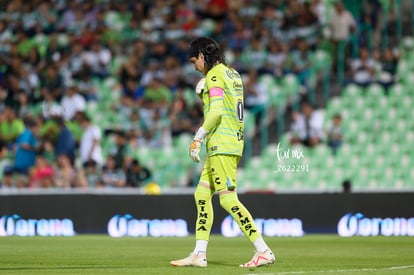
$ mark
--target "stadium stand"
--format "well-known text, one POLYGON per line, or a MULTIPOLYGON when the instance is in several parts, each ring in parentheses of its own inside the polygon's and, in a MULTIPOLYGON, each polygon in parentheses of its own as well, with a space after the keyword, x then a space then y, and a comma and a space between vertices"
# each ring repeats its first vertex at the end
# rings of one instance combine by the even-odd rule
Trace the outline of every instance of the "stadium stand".
MULTIPOLYGON (((171 134, 168 116, 175 101, 183 103, 187 115, 197 111, 199 102, 193 91, 193 85, 199 77, 187 61, 185 50, 189 40, 197 35, 209 35, 227 47, 230 63, 244 74, 253 64, 260 74, 259 82, 267 87, 266 116, 257 124, 255 120, 255 110, 246 111, 245 155, 239 177, 240 187, 245 190, 296 191, 337 191, 344 179, 351 179, 356 190, 398 190, 411 188, 414 176, 412 150, 409 145, 414 139, 412 123, 412 95, 410 91, 414 78, 413 37, 402 38, 403 19, 390 16, 403 10, 401 1, 360 2, 342 1, 358 22, 358 29, 342 47, 334 48, 329 39, 329 23, 334 15, 333 8, 336 1, 273 1, 256 4, 225 1, 219 14, 209 14, 209 3, 185 7, 178 1, 158 1, 156 5, 144 0, 134 4, 115 1, 79 2, 65 2, 36 1, 26 4, 19 0, 1 1, 0 24, 0 90, 1 94, 0 113, 8 106, 13 106, 17 114, 29 114, 41 120, 41 140, 54 140, 57 126, 45 114, 45 110, 56 110, 49 106, 58 106, 67 86, 76 83, 77 89, 87 101, 84 111, 102 131, 101 145, 104 157, 112 155, 116 146, 115 131, 124 131, 129 135, 125 161, 127 167, 134 158, 153 171, 153 177, 147 182, 156 182, 162 187, 185 187, 194 185, 200 165, 192 163, 187 154, 187 147, 193 133, 192 128, 175 136, 171 134), (312 149, 300 146, 291 148, 288 134, 290 112, 298 109, 303 98, 322 108, 326 128, 334 114, 341 113, 345 140, 335 156, 325 144, 312 149), (350 76, 345 49, 354 58, 358 46, 363 44, 373 51, 374 39, 385 49, 392 45, 399 55, 393 82, 388 88, 376 82, 363 87, 344 81, 350 76), (170 93, 166 101, 153 104, 145 94, 149 81, 159 77, 170 93), (267 48, 271 41, 276 42, 283 50, 275 56, 284 60, 281 72, 272 71, 266 61, 270 54, 267 48), (306 41, 310 50, 306 59, 310 65, 296 64, 293 53, 301 41, 306 41), (277 145, 284 148, 303 153, 303 158, 287 158, 280 169, 277 154, 277 145), (15 97, 18 91, 28 94, 30 105, 24 110, 15 97), (396 33, 385 33, 390 24, 395 24, 396 33), (373 13, 373 18, 364 17, 367 5, 373 13), (156 109, 162 118, 154 122, 152 115, 156 109), (306 14, 301 20, 295 20, 298 10, 306 14), (305 171, 275 171, 288 167, 305 171), (294 68, 306 68, 306 77, 294 68), (156 137, 160 135, 160 146, 154 146, 156 137), (257 48, 251 47, 252 43, 259 43, 257 48), (375 18, 388 19, 377 22, 375 18), (252 56, 261 57, 251 61, 252 56), (177 14, 170 18, 167 14, 177 14)), ((82 136, 83 130, 75 119, 66 123, 78 142, 82 136)), ((13 141, 9 145, 8 160, 12 164, 14 156, 13 141)), ((78 158, 74 166, 82 174, 83 167, 78 158)), ((0 128, 2 140, 6 128, 0 128)), ((382 73, 379 67, 376 77, 382 73)))
MULTIPOLYGON (((391 191, 409 189, 413 187, 413 168, 412 156, 414 152, 409 144, 414 135, 414 128, 411 122, 412 112, 412 96, 409 82, 405 82, 407 71, 396 74, 396 78, 401 80, 390 87, 388 93, 380 84, 374 83, 365 88, 352 84, 345 86, 342 90, 340 96, 331 98, 324 110, 325 125, 336 112, 344 117, 344 143, 340 149, 338 155, 334 156, 325 144, 320 146, 314 150, 304 147, 293 149, 303 151, 303 158, 299 159, 292 158, 282 161, 278 160, 277 151, 277 144, 270 144, 262 155, 246 168, 253 171, 259 167, 267 167, 277 175, 265 175, 264 180, 268 182, 266 189, 279 191, 308 190, 340 191, 340 183, 346 180, 351 180, 356 191, 391 191), (309 164, 309 171, 298 173, 284 173, 278 170, 282 165, 287 169, 298 169, 309 164)), ((255 189, 255 178, 242 176, 242 187, 249 190, 255 189)), ((288 132, 282 136, 279 146, 289 149, 288 138, 288 132)), ((410 63, 408 59, 402 59, 403 64, 410 63)))

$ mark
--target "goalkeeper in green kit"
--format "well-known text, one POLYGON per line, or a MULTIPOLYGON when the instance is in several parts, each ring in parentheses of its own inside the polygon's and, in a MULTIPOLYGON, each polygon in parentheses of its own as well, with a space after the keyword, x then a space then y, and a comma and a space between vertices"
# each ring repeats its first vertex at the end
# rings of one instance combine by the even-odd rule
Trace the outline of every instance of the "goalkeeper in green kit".
POLYGON ((195 248, 188 257, 170 262, 172 266, 192 266, 207 267, 207 261, 206 252, 213 221, 212 195, 218 192, 220 204, 235 220, 244 234, 253 245, 255 249, 255 253, 252 259, 248 262, 240 265, 240 267, 254 267, 272 264, 275 260, 275 256, 265 242, 257 228, 251 215, 244 205, 238 200, 236 181, 237 167, 242 154, 244 144, 243 95, 243 85, 239 73, 225 63, 224 57, 218 44, 210 38, 201 37, 191 41, 189 53, 190 60, 194 65, 196 69, 206 76, 197 85, 196 90, 203 102, 204 114, 204 122, 197 132, 189 148, 189 155, 193 161, 200 162, 199 154, 202 143, 206 142, 207 155, 198 185, 194 194, 197 211, 197 220, 195 230, 196 241, 195 248))

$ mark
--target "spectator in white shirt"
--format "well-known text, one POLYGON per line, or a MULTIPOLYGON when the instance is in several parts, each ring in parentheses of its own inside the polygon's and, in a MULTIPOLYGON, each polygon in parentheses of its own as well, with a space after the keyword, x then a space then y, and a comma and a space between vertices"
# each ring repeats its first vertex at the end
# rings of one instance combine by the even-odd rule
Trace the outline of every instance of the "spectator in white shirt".
POLYGON ((323 126, 323 115, 318 111, 313 109, 312 105, 306 102, 302 104, 300 113, 293 113, 293 122, 291 126, 291 137, 290 141, 292 145, 300 143, 308 147, 312 147, 316 146, 322 142, 324 133, 323 126))
POLYGON ((83 54, 83 59, 91 71, 93 75, 98 77, 103 78, 107 77, 109 73, 109 67, 112 57, 110 50, 102 46, 99 42, 96 42, 91 45, 91 50, 87 51, 83 54))
POLYGON ((340 2, 335 2, 335 9, 330 21, 329 24, 331 32, 331 37, 333 41, 337 42, 346 41, 350 38, 351 30, 355 30, 357 26, 356 22, 353 16, 349 11, 345 9, 344 5, 340 2))
POLYGON ((104 162, 102 151, 101 142, 102 134, 101 129, 97 126, 92 124, 91 119, 84 113, 79 113, 79 120, 80 124, 84 130, 83 134, 80 141, 80 156, 81 160, 84 165, 91 161, 95 163, 99 166, 102 166, 104 162))
POLYGON ((369 52, 367 48, 361 48, 360 51, 359 58, 355 59, 351 61, 351 69, 352 79, 355 84, 365 87, 371 83, 374 79, 376 71, 376 61, 370 57, 369 52))
POLYGON ((63 108, 63 115, 65 120, 69 120, 73 119, 76 113, 84 111, 86 107, 86 101, 84 97, 80 94, 77 91, 77 87, 73 84, 75 83, 72 83, 67 87, 66 92, 61 101, 61 105, 63 108))
POLYGON ((266 105, 268 100, 267 92, 267 88, 264 84, 259 81, 256 69, 250 68, 248 72, 247 78, 245 82, 245 108, 251 111, 255 114, 256 120, 256 124, 259 124, 263 117, 264 117, 266 105))
MULTIPOLYGON (((340 2, 336 2, 334 7, 335 7, 334 11, 329 22, 330 34, 331 39, 332 43, 332 49, 334 58, 333 62, 334 64, 333 68, 337 68, 338 59, 337 61, 338 55, 338 51, 340 43, 344 43, 348 42, 351 37, 351 32, 356 31, 357 27, 356 21, 353 16, 349 11, 345 9, 344 5, 340 2)), ((344 57, 346 61, 348 55, 349 47, 347 43, 344 49, 344 57)))

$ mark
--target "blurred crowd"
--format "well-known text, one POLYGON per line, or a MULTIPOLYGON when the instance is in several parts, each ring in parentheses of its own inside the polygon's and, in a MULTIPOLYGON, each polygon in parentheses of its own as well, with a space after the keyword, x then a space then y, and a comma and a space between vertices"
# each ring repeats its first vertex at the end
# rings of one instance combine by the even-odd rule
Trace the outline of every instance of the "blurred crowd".
MULTIPOLYGON (((259 82, 260 75, 269 74, 278 79, 287 74, 295 74, 306 91, 312 65, 310 55, 321 46, 322 41, 328 40, 333 49, 338 41, 348 39, 363 24, 378 28, 379 1, 366 0, 356 6, 362 7, 357 16, 350 13, 340 1, 302 0, 279 0, 269 1, 239 0, 178 1, 174 0, 135 1, 99 0, 92 1, 42 0, 0 0, 0 110, 1 180, 3 188, 24 187, 105 187, 140 186, 151 178, 152 171, 145 167, 145 159, 140 159, 133 152, 139 147, 158 148, 170 146, 173 139, 184 133, 193 134, 202 120, 202 105, 190 91, 200 76, 186 58, 189 41, 198 36, 209 36, 218 41, 225 51, 227 62, 243 74, 246 81, 246 108, 266 104, 266 94, 259 82), (105 140, 109 135, 115 139, 111 146, 105 146, 105 140)), ((381 54, 387 60, 382 67, 392 74, 394 69, 394 51, 387 51, 381 54)), ((355 61, 351 67, 357 74, 372 63, 355 61)))

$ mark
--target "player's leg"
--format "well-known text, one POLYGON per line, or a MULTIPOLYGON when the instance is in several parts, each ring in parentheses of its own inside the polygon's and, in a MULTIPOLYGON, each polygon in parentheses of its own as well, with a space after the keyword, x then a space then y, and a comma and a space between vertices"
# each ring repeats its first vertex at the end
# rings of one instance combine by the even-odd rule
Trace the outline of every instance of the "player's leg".
POLYGON ((214 191, 210 186, 210 184, 201 177, 199 183, 197 187, 194 195, 197 211, 197 218, 195 230, 196 244, 195 248, 194 253, 206 253, 207 249, 207 245, 211 231, 213 223, 214 217, 212 202, 212 198, 214 191))
POLYGON ((237 166, 240 158, 237 156, 221 155, 217 155, 210 157, 210 162, 212 171, 212 179, 214 183, 215 189, 219 194, 220 204, 233 218, 239 226, 243 233, 253 245, 255 248, 256 252, 252 259, 245 264, 239 265, 242 267, 249 267, 273 264, 275 259, 274 255, 263 239, 255 224, 252 216, 248 210, 240 201, 236 192, 237 182, 237 166))
POLYGON ((220 201, 220 205, 231 215, 238 225, 243 233, 249 240, 255 248, 255 253, 252 259, 248 262, 244 264, 240 265, 240 267, 253 267, 265 265, 273 264, 275 260, 275 256, 264 240, 257 228, 255 224, 252 216, 248 210, 239 200, 237 194, 235 190, 231 191, 225 191, 219 192, 220 201))
POLYGON ((194 194, 194 197, 197 210, 197 218, 195 231, 196 243, 193 252, 191 252, 189 256, 183 259, 169 262, 172 266, 198 266, 203 267, 207 266, 206 254, 208 242, 213 222, 214 216, 212 204, 212 196, 214 192, 210 183, 211 178, 209 164, 209 159, 207 158, 203 168, 199 182, 194 194))

